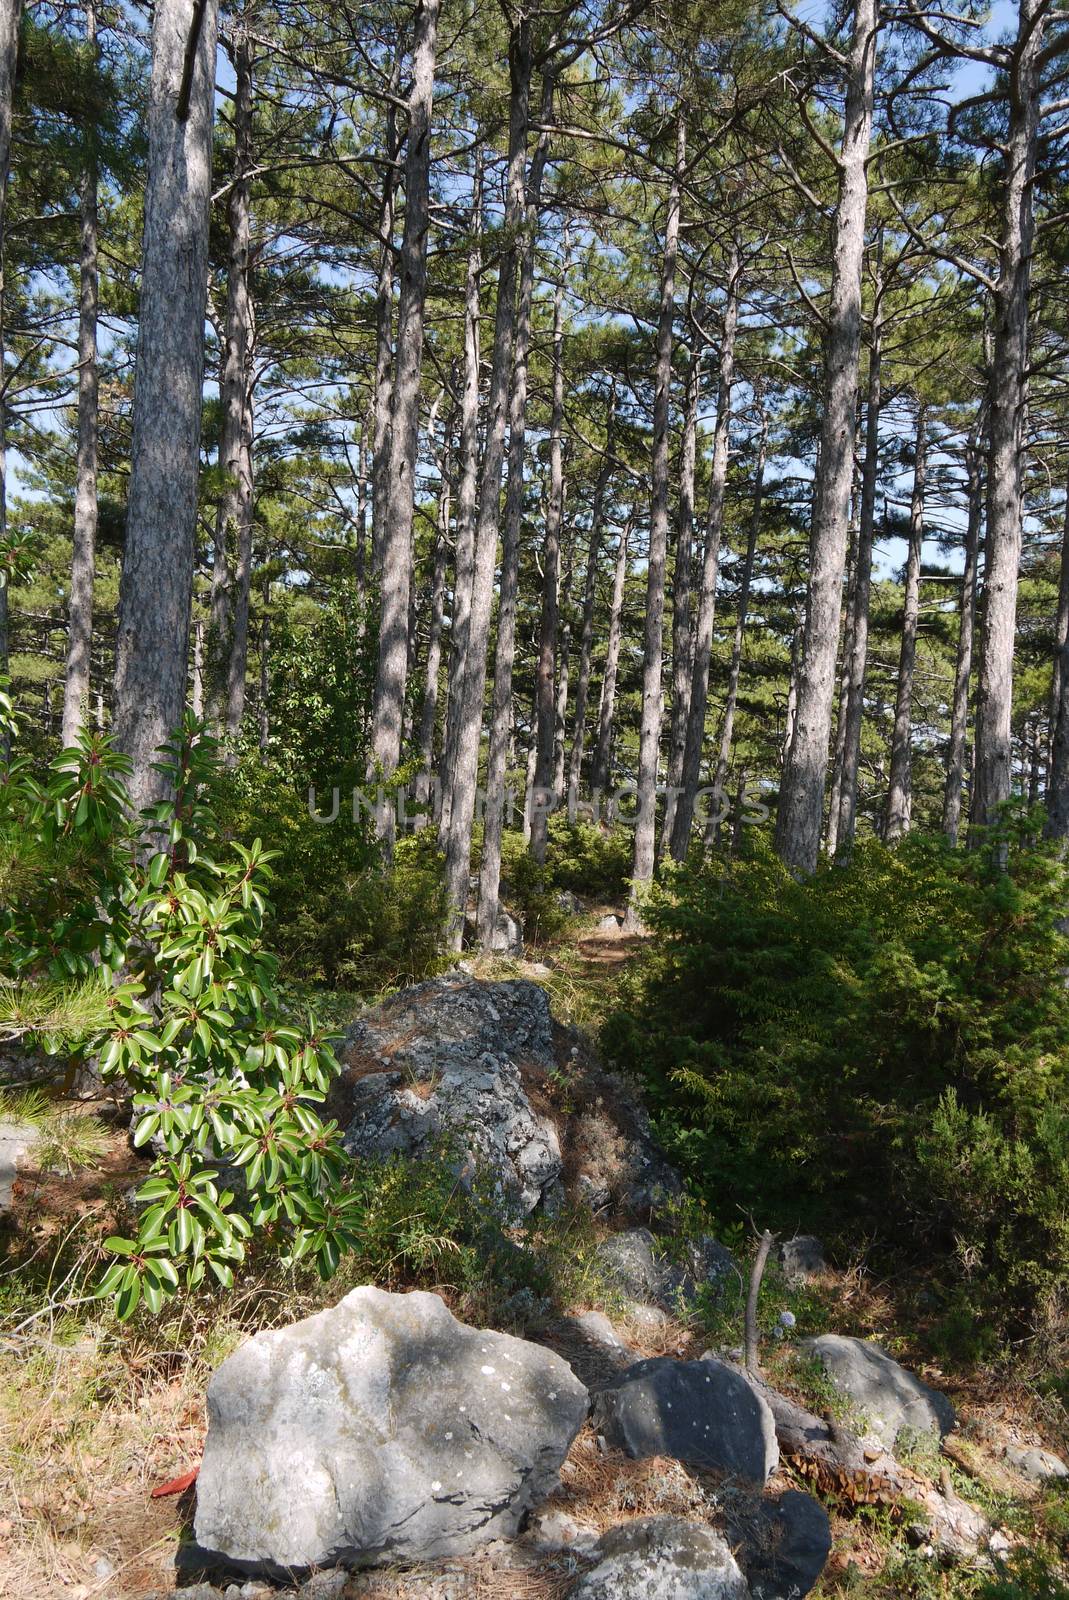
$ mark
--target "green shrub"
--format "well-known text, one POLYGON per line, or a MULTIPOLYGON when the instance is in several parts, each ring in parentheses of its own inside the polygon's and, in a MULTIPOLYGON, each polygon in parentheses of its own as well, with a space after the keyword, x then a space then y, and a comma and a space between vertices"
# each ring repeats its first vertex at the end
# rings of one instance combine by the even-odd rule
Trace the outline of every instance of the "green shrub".
MULTIPOLYGON (((351 804, 339 795, 339 814, 333 822, 318 822, 310 815, 307 797, 257 762, 247 761, 225 782, 219 804, 220 820, 235 837, 259 836, 273 855, 271 896, 265 923, 268 939, 279 955, 285 976, 299 981, 372 993, 393 985, 416 981, 437 970, 441 958, 446 906, 443 864, 431 828, 398 839, 392 864, 385 863, 366 812, 354 822, 351 804)), ((329 794, 316 797, 326 816, 332 808, 329 794)))
POLYGON ((1069 942, 1062 931, 1069 876, 1052 851, 1030 843, 1035 824, 1010 817, 1007 871, 997 870, 993 850, 952 852, 941 839, 912 834, 893 850, 873 842, 860 845, 849 868, 826 868, 798 883, 759 840, 735 863, 681 876, 653 899, 648 916, 659 937, 627 985, 624 1002, 604 1028, 608 1051, 649 1083, 663 1136, 718 1215, 741 1206, 774 1227, 818 1229, 853 1245, 870 1239, 901 1253, 939 1261, 950 1297, 960 1291, 997 1318, 1010 1309, 1033 1321, 1069 1287, 1069 942))

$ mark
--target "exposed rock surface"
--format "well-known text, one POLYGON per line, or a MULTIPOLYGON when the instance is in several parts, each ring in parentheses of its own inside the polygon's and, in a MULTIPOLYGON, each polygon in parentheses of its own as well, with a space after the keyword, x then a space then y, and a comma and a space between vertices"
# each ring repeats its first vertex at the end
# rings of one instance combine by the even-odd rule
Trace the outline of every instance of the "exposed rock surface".
POLYGON ((481 983, 461 973, 433 980, 397 994, 351 1025, 340 1053, 344 1075, 332 1089, 328 1109, 346 1125, 345 1148, 356 1157, 428 1155, 445 1140, 454 1146, 460 1159, 489 1172, 504 1206, 530 1213, 560 1176, 563 1164, 557 1132, 550 1118, 534 1110, 521 1078, 521 1064, 548 1072, 554 1065, 552 1025, 545 991, 529 981, 481 983))
POLYGON ((927 1385, 893 1359, 879 1344, 846 1336, 827 1334, 799 1342, 799 1347, 818 1359, 833 1382, 849 1399, 890 1450, 902 1429, 943 1436, 955 1426, 955 1409, 947 1397, 927 1385))
POLYGON ((620 1448, 633 1457, 668 1456, 694 1466, 715 1470, 762 1485, 778 1463, 774 1418, 763 1395, 740 1372, 715 1360, 683 1361, 658 1356, 636 1363, 596 1394, 593 1411, 594 1424, 609 1446, 620 1448))
MULTIPOLYGON (((490 948, 494 954, 518 957, 522 956, 524 951, 524 938, 522 924, 503 906, 499 906, 490 948)), ((465 920, 465 931, 470 942, 475 943, 477 936, 477 926, 475 916, 470 913, 465 920)))
POLYGON ((703 1284, 717 1290, 736 1268, 729 1251, 710 1236, 688 1242, 685 1248, 685 1265, 669 1260, 649 1229, 639 1227, 611 1234, 596 1248, 596 1258, 612 1282, 635 1303, 655 1305, 668 1312, 683 1309, 692 1303, 703 1284))
POLYGON ((361 1159, 398 1153, 416 1158, 450 1145, 462 1170, 482 1169, 490 1177, 505 1212, 530 1213, 539 1203, 555 1207, 565 1195, 598 1211, 610 1208, 624 1216, 646 1217, 683 1187, 656 1144, 637 1093, 621 1079, 579 1059, 577 1039, 554 1026, 545 989, 524 979, 488 983, 457 970, 394 995, 351 1025, 340 1052, 343 1072, 331 1089, 327 1110, 344 1126, 346 1149, 361 1159))
POLYGON ((749 1587, 723 1536, 707 1526, 672 1516, 641 1518, 607 1532, 598 1543, 599 1562, 571 1591, 572 1600, 749 1600, 749 1587))
POLYGON ((745 1527, 739 1530, 743 1564, 754 1600, 798 1600, 809 1592, 820 1577, 831 1551, 832 1541, 829 1517, 821 1503, 812 1496, 797 1490, 789 1490, 776 1497, 759 1500, 750 1508, 745 1527))
POLYGON ((34 1130, 26 1124, 0 1120, 0 1215, 10 1209, 13 1199, 13 1188, 17 1177, 19 1164, 28 1154, 34 1139, 34 1130))
POLYGON ((563 1360, 543 1348, 513 1337, 471 1328, 456 1320, 438 1296, 420 1292, 400 1296, 362 1287, 349 1293, 337 1306, 283 1329, 257 1334, 223 1362, 208 1387, 209 1429, 198 1484, 195 1532, 198 1545, 254 1572, 346 1564, 363 1565, 455 1555, 516 1532, 525 1514, 556 1487, 558 1469, 587 1412, 588 1394, 563 1360))
POLYGON ((1010 1445, 1004 1451, 1006 1461, 1013 1469, 1032 1482, 1041 1483, 1054 1479, 1063 1479, 1069 1477, 1069 1466, 1058 1456, 1041 1448, 1010 1445))
POLYGON ((778 1250, 778 1259, 788 1283, 793 1286, 798 1286, 825 1272, 827 1267, 821 1240, 814 1235, 796 1235, 790 1239, 782 1241, 778 1250))

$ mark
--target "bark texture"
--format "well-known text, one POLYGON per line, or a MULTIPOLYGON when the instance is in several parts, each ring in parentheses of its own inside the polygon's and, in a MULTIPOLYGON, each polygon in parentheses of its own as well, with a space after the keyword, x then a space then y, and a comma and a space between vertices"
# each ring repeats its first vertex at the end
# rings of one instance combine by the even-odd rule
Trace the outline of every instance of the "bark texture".
POLYGON ((839 156, 839 190, 833 237, 833 269, 825 355, 825 401, 820 443, 819 479, 810 544, 810 571, 802 662, 798 676, 796 708, 777 815, 776 840, 780 855, 792 870, 805 873, 815 870, 819 854, 835 684, 838 629, 847 546, 853 474, 861 319, 861 288, 868 186, 867 167, 872 128, 877 29, 877 0, 856 0, 847 76, 847 92, 842 146, 839 156))
POLYGON ((117 626, 114 730, 117 747, 131 758, 130 798, 135 809, 161 798, 165 780, 151 768, 158 750, 180 722, 186 694, 199 463, 218 0, 206 0, 202 11, 190 0, 158 0, 153 16, 151 77, 148 114, 149 166, 145 200, 142 277, 133 408, 132 455, 117 626), (178 104, 190 31, 195 29, 188 115, 180 120, 178 104))
MULTIPOLYGON (((97 342, 97 325, 99 301, 97 163, 88 141, 80 188, 80 252, 78 348, 77 459, 68 637, 61 736, 64 748, 73 744, 87 721, 89 704, 98 498, 97 493, 99 380, 97 342)), ((88 0, 85 12, 86 44, 96 58, 96 14, 94 0, 88 0)))
MULTIPOLYGON (((983 468, 978 434, 973 436, 967 449, 968 508, 960 602, 953 699, 943 808, 942 827, 950 843, 955 846, 959 841, 962 813, 970 687, 976 607, 978 554, 983 511, 983 468)), ((1063 549, 1059 619, 1062 615, 1062 600, 1067 627, 1059 636, 1062 644, 1069 632, 1069 517, 1067 512, 1066 540, 1063 549)))
POLYGON ((889 783, 883 832, 886 842, 893 842, 909 830, 911 816, 912 711, 916 650, 918 631, 926 472, 926 421, 924 407, 919 405, 917 414, 907 562, 906 566, 895 713, 891 742, 889 783))

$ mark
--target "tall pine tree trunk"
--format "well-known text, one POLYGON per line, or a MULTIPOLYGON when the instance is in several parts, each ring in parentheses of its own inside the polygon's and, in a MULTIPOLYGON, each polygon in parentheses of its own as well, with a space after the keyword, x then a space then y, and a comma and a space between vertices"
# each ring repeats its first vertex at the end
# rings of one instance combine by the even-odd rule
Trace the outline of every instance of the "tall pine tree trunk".
POLYGON ((400 143, 397 130, 397 108, 393 98, 399 89, 401 49, 397 48, 390 79, 391 98, 386 108, 384 150, 385 167, 379 217, 379 255, 375 300, 376 345, 373 396, 374 431, 372 453, 372 574, 377 582, 381 569, 389 495, 393 374, 393 301, 394 297, 396 197, 400 143))
POLYGON ((695 331, 686 388, 679 472, 678 528, 672 586, 672 689, 665 817, 658 845, 660 851, 672 834, 677 802, 677 792, 683 775, 693 659, 693 639, 690 597, 693 554, 694 501, 698 410, 703 349, 700 334, 695 331))
POLYGON ((254 325, 250 280, 251 217, 248 173, 252 165, 252 113, 253 75, 249 39, 242 20, 235 29, 232 56, 235 75, 233 110, 234 172, 227 200, 228 249, 227 298, 220 392, 222 412, 219 459, 225 478, 217 512, 206 669, 208 718, 215 729, 228 738, 227 761, 234 762, 244 706, 252 552, 253 500, 253 409, 251 373, 254 325))
POLYGON ((578 800, 586 742, 589 695, 593 649, 598 570, 603 532, 605 498, 612 472, 612 412, 610 403, 610 409, 605 460, 595 482, 592 503, 590 535, 584 589, 579 661, 577 672, 573 737, 568 766, 568 796, 570 813, 574 812, 578 800))
MULTIPOLYGON (((983 471, 978 429, 966 451, 968 513, 964 549, 954 687, 942 820, 943 830, 952 846, 958 844, 961 822, 976 604, 979 539, 983 513, 983 471)), ((1069 624, 1069 517, 1067 513, 1066 541, 1063 547, 1062 587, 1066 620, 1069 624)))
POLYGON ((1063 528, 1059 592, 1051 702, 1052 728, 1048 769, 1046 835, 1064 842, 1069 836, 1069 489, 1067 489, 1063 528))
POLYGON ((741 577, 735 628, 714 783, 717 808, 725 789, 730 765, 744 641, 756 549, 761 526, 768 430, 767 417, 762 410, 755 467, 754 492, 741 577))
POLYGON ((443 449, 432 575, 428 645, 424 689, 418 737, 419 773, 417 780, 417 798, 425 804, 429 791, 429 782, 433 764, 434 738, 437 716, 441 654, 441 639, 444 616, 445 581, 450 515, 450 483, 446 453, 443 449))
POLYGON ((793 871, 813 872, 819 855, 835 682, 838 629, 847 546, 853 477, 861 317, 861 288, 868 186, 867 167, 872 128, 877 30, 877 0, 855 0, 842 147, 839 156, 839 193, 834 225, 832 285, 826 336, 825 399, 820 442, 819 479, 810 544, 810 568, 802 662, 798 676, 796 712, 777 813, 776 840, 780 856, 793 871))
POLYGON ((848 859, 855 837, 868 643, 872 562, 879 469, 879 440, 882 369, 882 326, 880 312, 882 285, 877 266, 876 301, 869 358, 866 409, 865 449, 854 582, 848 670, 848 689, 837 824, 834 848, 836 859, 848 859))
POLYGON ((468 630, 473 578, 475 514, 478 479, 478 424, 480 381, 480 318, 479 287, 481 271, 482 181, 481 147, 476 151, 464 302, 464 363, 460 413, 459 455, 450 650, 440 804, 440 842, 444 845, 448 830, 463 698, 462 687, 468 644, 468 630))
POLYGON ((161 798, 165 780, 152 768, 159 748, 179 724, 185 704, 198 488, 218 0, 157 0, 152 24, 152 62, 148 119, 149 163, 146 191, 130 478, 117 626, 114 727, 116 746, 131 758, 130 800, 136 809, 161 798))
POLYGON ((564 375, 563 362, 563 313, 564 271, 555 286, 552 358, 552 392, 550 434, 549 489, 543 552, 543 585, 535 691, 536 756, 531 821, 530 852, 536 861, 545 862, 550 795, 553 789, 556 712, 555 695, 560 604, 560 540, 564 497, 563 450, 564 375))
POLYGON ((675 313, 675 283, 681 213, 681 199, 686 160, 686 127, 681 110, 678 114, 675 158, 667 205, 654 376, 653 438, 651 472, 651 507, 648 556, 636 827, 634 837, 629 923, 638 924, 640 898, 652 881, 655 862, 656 798, 662 717, 663 627, 669 510, 669 445, 673 332, 675 313))
POLYGON ((889 784, 883 833, 886 841, 893 842, 909 830, 911 818, 912 712, 916 649, 918 630, 927 456, 926 415, 924 406, 918 403, 916 425, 913 484, 911 500, 908 551, 904 589, 903 612, 895 712, 891 743, 889 784))
MULTIPOLYGON (((6 504, 6 385, 4 370, 4 355, 6 332, 6 308, 4 294, 4 260, 6 252, 6 206, 11 143, 13 98, 17 60, 19 28, 22 8, 21 0, 0 0, 0 551, 2 553, 7 534, 6 504)), ((7 676, 9 666, 8 595, 5 574, 0 573, 0 676, 7 676)), ((0 759, 8 756, 8 736, 3 733, 0 737, 0 759)))
POLYGON ((613 728, 619 660, 622 638, 623 616, 631 522, 629 518, 619 538, 615 563, 605 661, 599 705, 598 732, 591 773, 591 789, 604 798, 610 785, 613 728))
MULTIPOLYGON (((439 0, 419 0, 415 18, 411 93, 409 98, 405 178, 405 212, 400 264, 401 279, 387 497, 381 573, 381 611, 373 708, 371 754, 376 774, 388 779, 396 772, 400 759, 409 652, 409 614, 412 584, 414 519, 427 267, 427 240, 430 223, 431 122, 436 59, 439 0)), ((382 813, 387 820, 395 815, 389 806, 382 813)), ((392 838, 392 819, 384 830, 392 838)))
MULTIPOLYGON (((498 921, 507 752, 512 710, 512 687, 522 525, 529 355, 531 335, 536 239, 540 193, 548 150, 548 132, 542 131, 536 144, 525 186, 525 237, 521 264, 509 414, 508 468, 498 605, 497 631, 487 767, 482 856, 480 866, 477 918, 478 939, 482 948, 492 948, 498 921)), ((547 74, 543 80, 541 119, 543 127, 551 116, 553 81, 547 74)))
MULTIPOLYGON (((99 382, 97 340, 97 323, 99 302, 97 161, 89 140, 80 185, 80 249, 78 359, 77 455, 68 640, 61 735, 64 748, 73 744, 88 718, 97 519, 98 417, 99 382)), ((85 27, 87 45, 96 59, 96 14, 94 0, 86 0, 85 27)))
POLYGON ((450 909, 449 942, 454 950, 461 947, 470 868, 472 826, 474 817, 500 509, 499 505, 508 412, 516 318, 515 294, 518 251, 522 242, 525 217, 525 166, 531 72, 530 20, 523 17, 512 30, 509 47, 510 89, 509 140, 504 236, 500 256, 483 459, 480 474, 467 640, 461 680, 455 757, 445 838, 446 878, 450 909))
POLYGON ((976 777, 970 817, 971 826, 981 829, 995 821, 998 809, 1011 793, 1012 690, 1018 580, 1022 544, 1024 420, 1027 406, 1029 291, 1035 225, 1033 189, 1038 138, 1041 56, 1044 42, 1045 0, 1020 0, 1018 41, 1003 153, 1004 164, 999 247, 1000 270, 994 297, 993 353, 989 377, 987 524, 976 755, 976 777))
POLYGON ((728 471, 732 391, 734 382, 735 352, 738 318, 740 263, 737 249, 733 246, 729 260, 723 330, 720 348, 717 411, 714 433, 701 584, 694 627, 693 660, 683 767, 670 844, 673 859, 682 863, 687 855, 701 777, 720 549, 728 471))

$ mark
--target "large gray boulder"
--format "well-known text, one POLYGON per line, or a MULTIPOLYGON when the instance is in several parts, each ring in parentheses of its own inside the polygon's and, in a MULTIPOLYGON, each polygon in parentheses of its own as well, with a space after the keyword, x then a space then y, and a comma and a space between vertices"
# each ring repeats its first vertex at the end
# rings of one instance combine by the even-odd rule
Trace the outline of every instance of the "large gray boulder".
POLYGON ((526 1514, 557 1486, 557 1471, 587 1413, 588 1393, 560 1356, 518 1338, 471 1328, 455 1319, 438 1296, 421 1292, 397 1296, 367 1286, 353 1291, 336 1306, 283 1329, 257 1334, 223 1362, 208 1385, 208 1435, 198 1481, 195 1533, 198 1544, 244 1570, 271 1573, 343 1564, 364 1565, 452 1556, 515 1533, 526 1514))
POLYGON ((599 1562, 570 1592, 569 1600, 750 1600, 749 1587, 724 1538, 709 1526, 670 1516, 641 1518, 608 1531, 598 1543, 599 1562))
POLYGON ((928 1386, 892 1358, 878 1343, 840 1335, 828 1334, 799 1341, 799 1348, 818 1360, 833 1383, 848 1397, 856 1410, 890 1450, 903 1429, 943 1436, 955 1427, 955 1410, 949 1398, 928 1386))
POLYGON ((730 1252, 710 1236, 686 1242, 682 1262, 670 1259, 648 1228, 636 1227, 611 1234, 596 1247, 595 1259, 608 1279, 631 1301, 658 1306, 665 1311, 683 1312, 693 1304, 703 1285, 718 1292, 736 1268, 730 1252))
POLYGON ((741 1557, 754 1600, 799 1600, 813 1588, 823 1571, 832 1548, 831 1528, 827 1510, 813 1497, 799 1490, 788 1490, 774 1498, 764 1498, 749 1505, 737 1531, 741 1557))
POLYGON ((503 1212, 528 1214, 558 1182, 563 1162, 554 1121, 534 1110, 524 1085, 521 1066, 549 1072, 555 1067, 552 1026, 546 992, 530 981, 481 983, 464 974, 451 974, 402 991, 351 1025, 339 1054, 343 1070, 329 1097, 328 1110, 345 1126, 344 1147, 354 1157, 364 1159, 399 1154, 410 1157, 429 1156, 445 1144, 454 1150, 462 1170, 480 1169, 490 1177, 503 1212))
POLYGON ((1037 1447, 1011 1445, 1006 1446, 1004 1453, 1006 1460, 1012 1468, 1033 1483, 1043 1483, 1051 1480, 1069 1478, 1069 1466, 1056 1454, 1037 1447))
POLYGON ((667 1456, 697 1467, 712 1469, 753 1483, 764 1484, 779 1460, 773 1415, 765 1399, 741 1372, 716 1360, 680 1361, 664 1356, 636 1362, 596 1395, 593 1410, 594 1424, 609 1446, 622 1449, 633 1458, 667 1456))
POLYGON ((35 1131, 27 1124, 0 1119, 0 1214, 10 1210, 13 1203, 14 1189, 20 1164, 26 1159, 35 1140, 35 1131))

